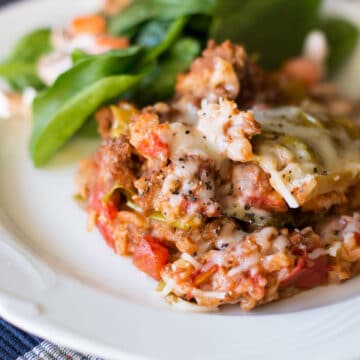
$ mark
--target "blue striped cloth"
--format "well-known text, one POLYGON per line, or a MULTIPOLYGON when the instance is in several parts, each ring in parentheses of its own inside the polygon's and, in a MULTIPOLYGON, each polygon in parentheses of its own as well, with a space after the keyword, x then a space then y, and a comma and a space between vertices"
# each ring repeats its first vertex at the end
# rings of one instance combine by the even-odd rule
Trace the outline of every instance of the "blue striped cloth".
POLYGON ((67 348, 57 346, 57 345, 24 332, 8 323, 0 318, 0 359, 3 360, 101 360, 92 356, 85 356, 67 348))
POLYGON ((20 1, 18 0, 0 0, 0 7, 2 5, 9 4, 16 1, 20 1))
MULTIPOLYGON (((0 318, 0 360, 101 360, 95 357, 83 355, 69 349, 61 347, 32 335, 28 334, 4 321, 4 320, 0 318)), ((0 6, 13 2, 18 0, 0 0, 0 6)))

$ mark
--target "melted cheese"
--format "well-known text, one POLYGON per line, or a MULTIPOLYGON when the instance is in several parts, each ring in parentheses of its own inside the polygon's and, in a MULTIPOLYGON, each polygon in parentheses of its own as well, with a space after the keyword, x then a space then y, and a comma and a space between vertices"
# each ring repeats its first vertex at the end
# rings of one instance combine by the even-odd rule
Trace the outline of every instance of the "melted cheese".
POLYGON ((255 119, 262 125, 262 133, 255 145, 255 161, 271 176, 270 180, 271 184, 282 196, 292 208, 298 207, 318 195, 333 191, 343 191, 360 179, 360 140, 351 138, 351 129, 347 129, 345 125, 332 121, 320 121, 305 113, 301 109, 291 107, 272 110, 255 110, 255 119))
POLYGON ((199 131, 195 128, 191 126, 183 124, 179 122, 175 122, 170 124, 170 128, 172 136, 170 143, 171 159, 176 160, 185 156, 195 156, 205 160, 212 160, 219 165, 225 159, 224 156, 213 149, 206 136, 199 131))
POLYGON ((228 158, 234 161, 245 161, 250 159, 252 155, 252 147, 249 140, 251 136, 257 134, 259 130, 251 112, 240 112, 237 108, 235 102, 219 98, 219 103, 209 103, 203 100, 201 110, 199 113, 199 120, 196 128, 204 135, 208 142, 208 144, 214 152, 225 158, 228 158))
MULTIPOLYGON (((352 131, 351 125, 333 120, 320 120, 304 112, 300 108, 290 107, 285 107, 269 110, 254 109, 255 121, 261 125, 262 132, 252 140, 254 154, 250 159, 258 164, 266 172, 270 175, 270 184, 284 199, 291 208, 297 208, 320 195, 333 191, 342 192, 360 180, 360 139, 355 136, 356 131, 352 131)), ((203 104, 202 110, 210 113, 199 113, 199 121, 195 127, 178 122, 171 123, 170 128, 172 136, 170 142, 171 158, 174 162, 185 156, 195 156, 201 159, 213 161, 220 173, 225 173, 222 169, 230 160, 239 161, 243 138, 237 138, 236 127, 243 128, 242 118, 230 116, 231 106, 224 101, 220 103, 223 111, 219 112, 219 105, 209 104, 203 104), (216 111, 210 114, 214 107, 216 111)), ((223 198, 223 209, 230 209, 226 215, 242 218, 246 215, 243 204, 233 197, 223 198)), ((255 223, 268 223, 270 214, 260 210, 251 209, 252 213, 256 212, 255 223)), ((183 178, 189 178, 194 169, 189 168, 190 164, 177 170, 188 173, 177 175, 183 178)), ((202 198, 209 197, 207 193, 202 198)))

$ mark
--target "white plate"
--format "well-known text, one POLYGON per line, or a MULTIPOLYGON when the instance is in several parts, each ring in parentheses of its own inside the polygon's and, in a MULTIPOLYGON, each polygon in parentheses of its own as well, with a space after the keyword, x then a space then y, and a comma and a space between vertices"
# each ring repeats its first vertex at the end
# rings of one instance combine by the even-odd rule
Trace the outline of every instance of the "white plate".
MULTIPOLYGON (((23 119, 0 120, 0 315, 15 324, 38 335, 80 351, 111 359, 207 359, 254 359, 262 357, 292 359, 348 359, 360 356, 359 340, 360 336, 360 300, 358 293, 360 277, 342 285, 312 290, 287 300, 261 308, 249 314, 244 314, 236 307, 228 307, 222 312, 210 314, 194 314, 177 312, 167 306, 154 292, 156 283, 132 267, 129 260, 114 255, 97 233, 89 234, 85 231, 86 215, 72 200, 76 159, 83 158, 96 144, 77 141, 65 149, 49 167, 39 170, 33 168, 26 152, 30 123, 23 119)), ((38 0, 21 3, 4 9, 0 14, 0 56, 4 55, 18 36, 39 25, 53 24, 60 25, 73 15, 89 12, 97 6, 97 0, 38 0)), ((360 72, 354 70, 359 64, 355 61, 346 68, 339 80, 345 85, 349 77, 356 80, 360 72)), ((343 10, 355 19, 360 18, 359 8, 352 1, 343 10)))

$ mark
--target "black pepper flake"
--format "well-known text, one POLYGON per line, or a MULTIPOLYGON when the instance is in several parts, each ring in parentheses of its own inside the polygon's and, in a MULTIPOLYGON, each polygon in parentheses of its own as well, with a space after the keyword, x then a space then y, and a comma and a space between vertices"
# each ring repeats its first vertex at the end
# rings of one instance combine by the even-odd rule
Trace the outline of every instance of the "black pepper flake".
POLYGON ((185 133, 186 135, 190 134, 190 130, 186 130, 185 133))
POLYGON ((233 195, 234 187, 233 183, 231 183, 230 188, 230 190, 229 195, 233 195))
POLYGON ((197 256, 197 252, 194 252, 193 255, 195 258, 197 256))
POLYGON ((228 247, 230 245, 227 243, 222 243, 220 247, 222 249, 224 249, 228 247))
POLYGON ((215 230, 216 235, 218 235, 219 236, 221 232, 221 228, 219 227, 218 226, 215 230))
POLYGON ((326 176, 328 175, 328 172, 325 170, 324 169, 321 173, 321 175, 326 176))
POLYGON ((255 217, 253 213, 245 213, 245 216, 248 222, 249 221, 251 223, 255 222, 255 217))
POLYGON ((206 189, 208 190, 212 190, 212 186, 211 182, 205 182, 206 189))
POLYGON ((180 162, 184 162, 184 158, 180 157, 179 160, 180 162))
POLYGON ((204 134, 203 139, 207 139, 207 138, 204 134))
POLYGON ((183 165, 180 167, 183 169, 185 169, 185 166, 183 165))
POLYGON ((179 195, 179 192, 180 191, 176 190, 171 193, 174 195, 179 195))
POLYGON ((315 166, 313 170, 315 174, 316 172, 317 174, 318 170, 315 166))
POLYGON ((188 193, 190 196, 194 193, 193 192, 192 190, 189 190, 188 193))
POLYGON ((246 210, 250 210, 251 206, 249 204, 245 204, 244 209, 246 210))

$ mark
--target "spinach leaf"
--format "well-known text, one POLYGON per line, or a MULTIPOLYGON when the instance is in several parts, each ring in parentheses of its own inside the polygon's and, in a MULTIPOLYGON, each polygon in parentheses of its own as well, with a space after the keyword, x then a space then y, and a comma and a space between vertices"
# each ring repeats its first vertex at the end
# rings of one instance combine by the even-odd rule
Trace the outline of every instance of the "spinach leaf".
POLYGON ((72 52, 71 56, 72 60, 72 64, 75 65, 83 60, 87 59, 92 57, 93 55, 87 53, 80 49, 76 49, 72 52))
POLYGON ((131 100, 135 101, 139 104, 144 105, 150 104, 161 100, 165 100, 169 98, 173 95, 175 86, 176 78, 178 74, 187 70, 195 57, 199 55, 201 48, 200 44, 196 39, 190 38, 181 38, 176 43, 169 51, 166 58, 165 58, 160 62, 155 70, 149 75, 136 87, 134 92, 130 96, 131 100))
POLYGON ((51 33, 50 29, 39 29, 26 35, 20 39, 8 57, 0 66, 0 77, 4 78, 16 90, 21 90, 28 86, 31 86, 38 89, 44 86, 43 85, 42 81, 38 78, 36 70, 36 64, 39 58, 50 51, 51 49, 50 39, 51 33))
POLYGON ((119 35, 123 34, 129 29, 135 26, 155 18, 168 19, 175 19, 181 16, 196 14, 212 14, 217 0, 136 0, 116 16, 109 20, 109 30, 112 34, 119 35))
POLYGON ((183 30, 189 18, 183 16, 173 21, 168 28, 166 33, 163 34, 163 38, 161 40, 158 44, 148 51, 143 60, 145 63, 154 60, 167 50, 171 45, 173 45, 183 30))
POLYGON ((77 133, 77 136, 79 136, 83 138, 98 138, 99 136, 98 128, 97 123, 94 117, 90 117, 85 123, 79 130, 77 133))
POLYGON ((50 42, 51 30, 46 28, 47 29, 39 29, 32 32, 22 37, 17 43, 11 53, 7 61, 28 62, 33 62, 37 60, 40 56, 45 54, 51 51, 51 44, 50 42))
POLYGON ((133 47, 128 49, 111 51, 105 54, 84 59, 69 70, 61 75, 52 86, 37 96, 33 105, 33 126, 30 144, 30 150, 33 161, 36 166, 45 164, 58 149, 67 142, 84 123, 89 116, 103 103, 116 97, 136 84, 144 76, 143 72, 136 75, 130 75, 129 67, 137 61, 141 53, 139 47, 133 47))
POLYGON ((319 8, 322 0, 244 0, 240 1, 234 0, 218 0, 217 7, 209 35, 219 41, 229 39, 235 42, 245 44, 249 53, 255 52, 259 54, 259 64, 268 69, 272 69, 277 67, 286 59, 300 54, 305 35, 317 24, 319 8))
POLYGON ((208 40, 207 35, 208 37, 208 31, 210 27, 212 21, 212 17, 208 15, 198 14, 199 15, 194 15, 190 18, 187 30, 189 32, 195 36, 199 39, 204 40, 208 40))
POLYGON ((36 71, 36 65, 32 63, 10 62, 6 63, 0 64, 0 77, 6 80, 13 90, 19 91, 29 86, 38 89, 42 89, 43 85, 42 81, 38 77, 36 71))
POLYGON ((345 20, 337 18, 332 17, 332 18, 323 19, 320 23, 320 28, 326 35, 328 41, 329 47, 328 70, 330 74, 333 74, 336 69, 347 59, 352 52, 357 42, 358 36, 358 31, 357 27, 345 20))
POLYGON ((159 44, 164 38, 172 21, 170 20, 152 20, 142 26, 136 37, 135 42, 137 44, 151 48, 159 44))
MULTIPOLYGON (((250 53, 259 53, 259 63, 267 69, 275 68, 288 58, 300 54, 305 36, 310 30, 319 27, 319 10, 322 0, 141 0, 133 0, 132 4, 119 14, 109 20, 108 29, 113 35, 126 35, 132 38, 132 42, 145 47, 144 52, 138 47, 120 50, 115 50, 99 55, 90 55, 76 49, 72 55, 73 67, 58 78, 53 86, 38 95, 33 106, 33 131, 30 144, 31 154, 34 164, 38 166, 46 163, 56 151, 68 141, 75 133, 94 134, 96 123, 92 120, 86 121, 98 107, 120 96, 135 101, 139 106, 167 99, 173 95, 177 74, 186 71, 205 44, 209 35, 219 42, 228 39, 245 45, 250 53), (154 64, 150 71, 143 71, 141 67, 154 64)), ((43 45, 49 43, 50 31, 46 42, 44 32, 37 35, 32 34, 20 41, 7 61, 7 65, 0 65, 0 76, 4 75, 13 86, 21 89, 31 83, 41 87, 41 82, 36 75, 37 58, 51 49, 43 45), (29 43, 34 43, 34 48, 23 49, 29 43)), ((321 22, 321 27, 326 33, 330 43, 330 53, 329 66, 331 70, 341 64, 354 47, 358 31, 350 24, 340 19, 328 19, 321 22)))
MULTIPOLYGON (((39 166, 43 165, 53 156, 56 151, 66 143, 83 124, 90 115, 103 103, 120 95, 120 94, 136 84, 143 76, 143 73, 138 75, 116 75, 103 78, 94 84, 89 86, 62 106, 60 110, 47 122, 34 127, 30 145, 31 156, 35 166, 39 166)), ((40 105, 35 105, 34 110, 36 113, 36 107, 40 105)))

